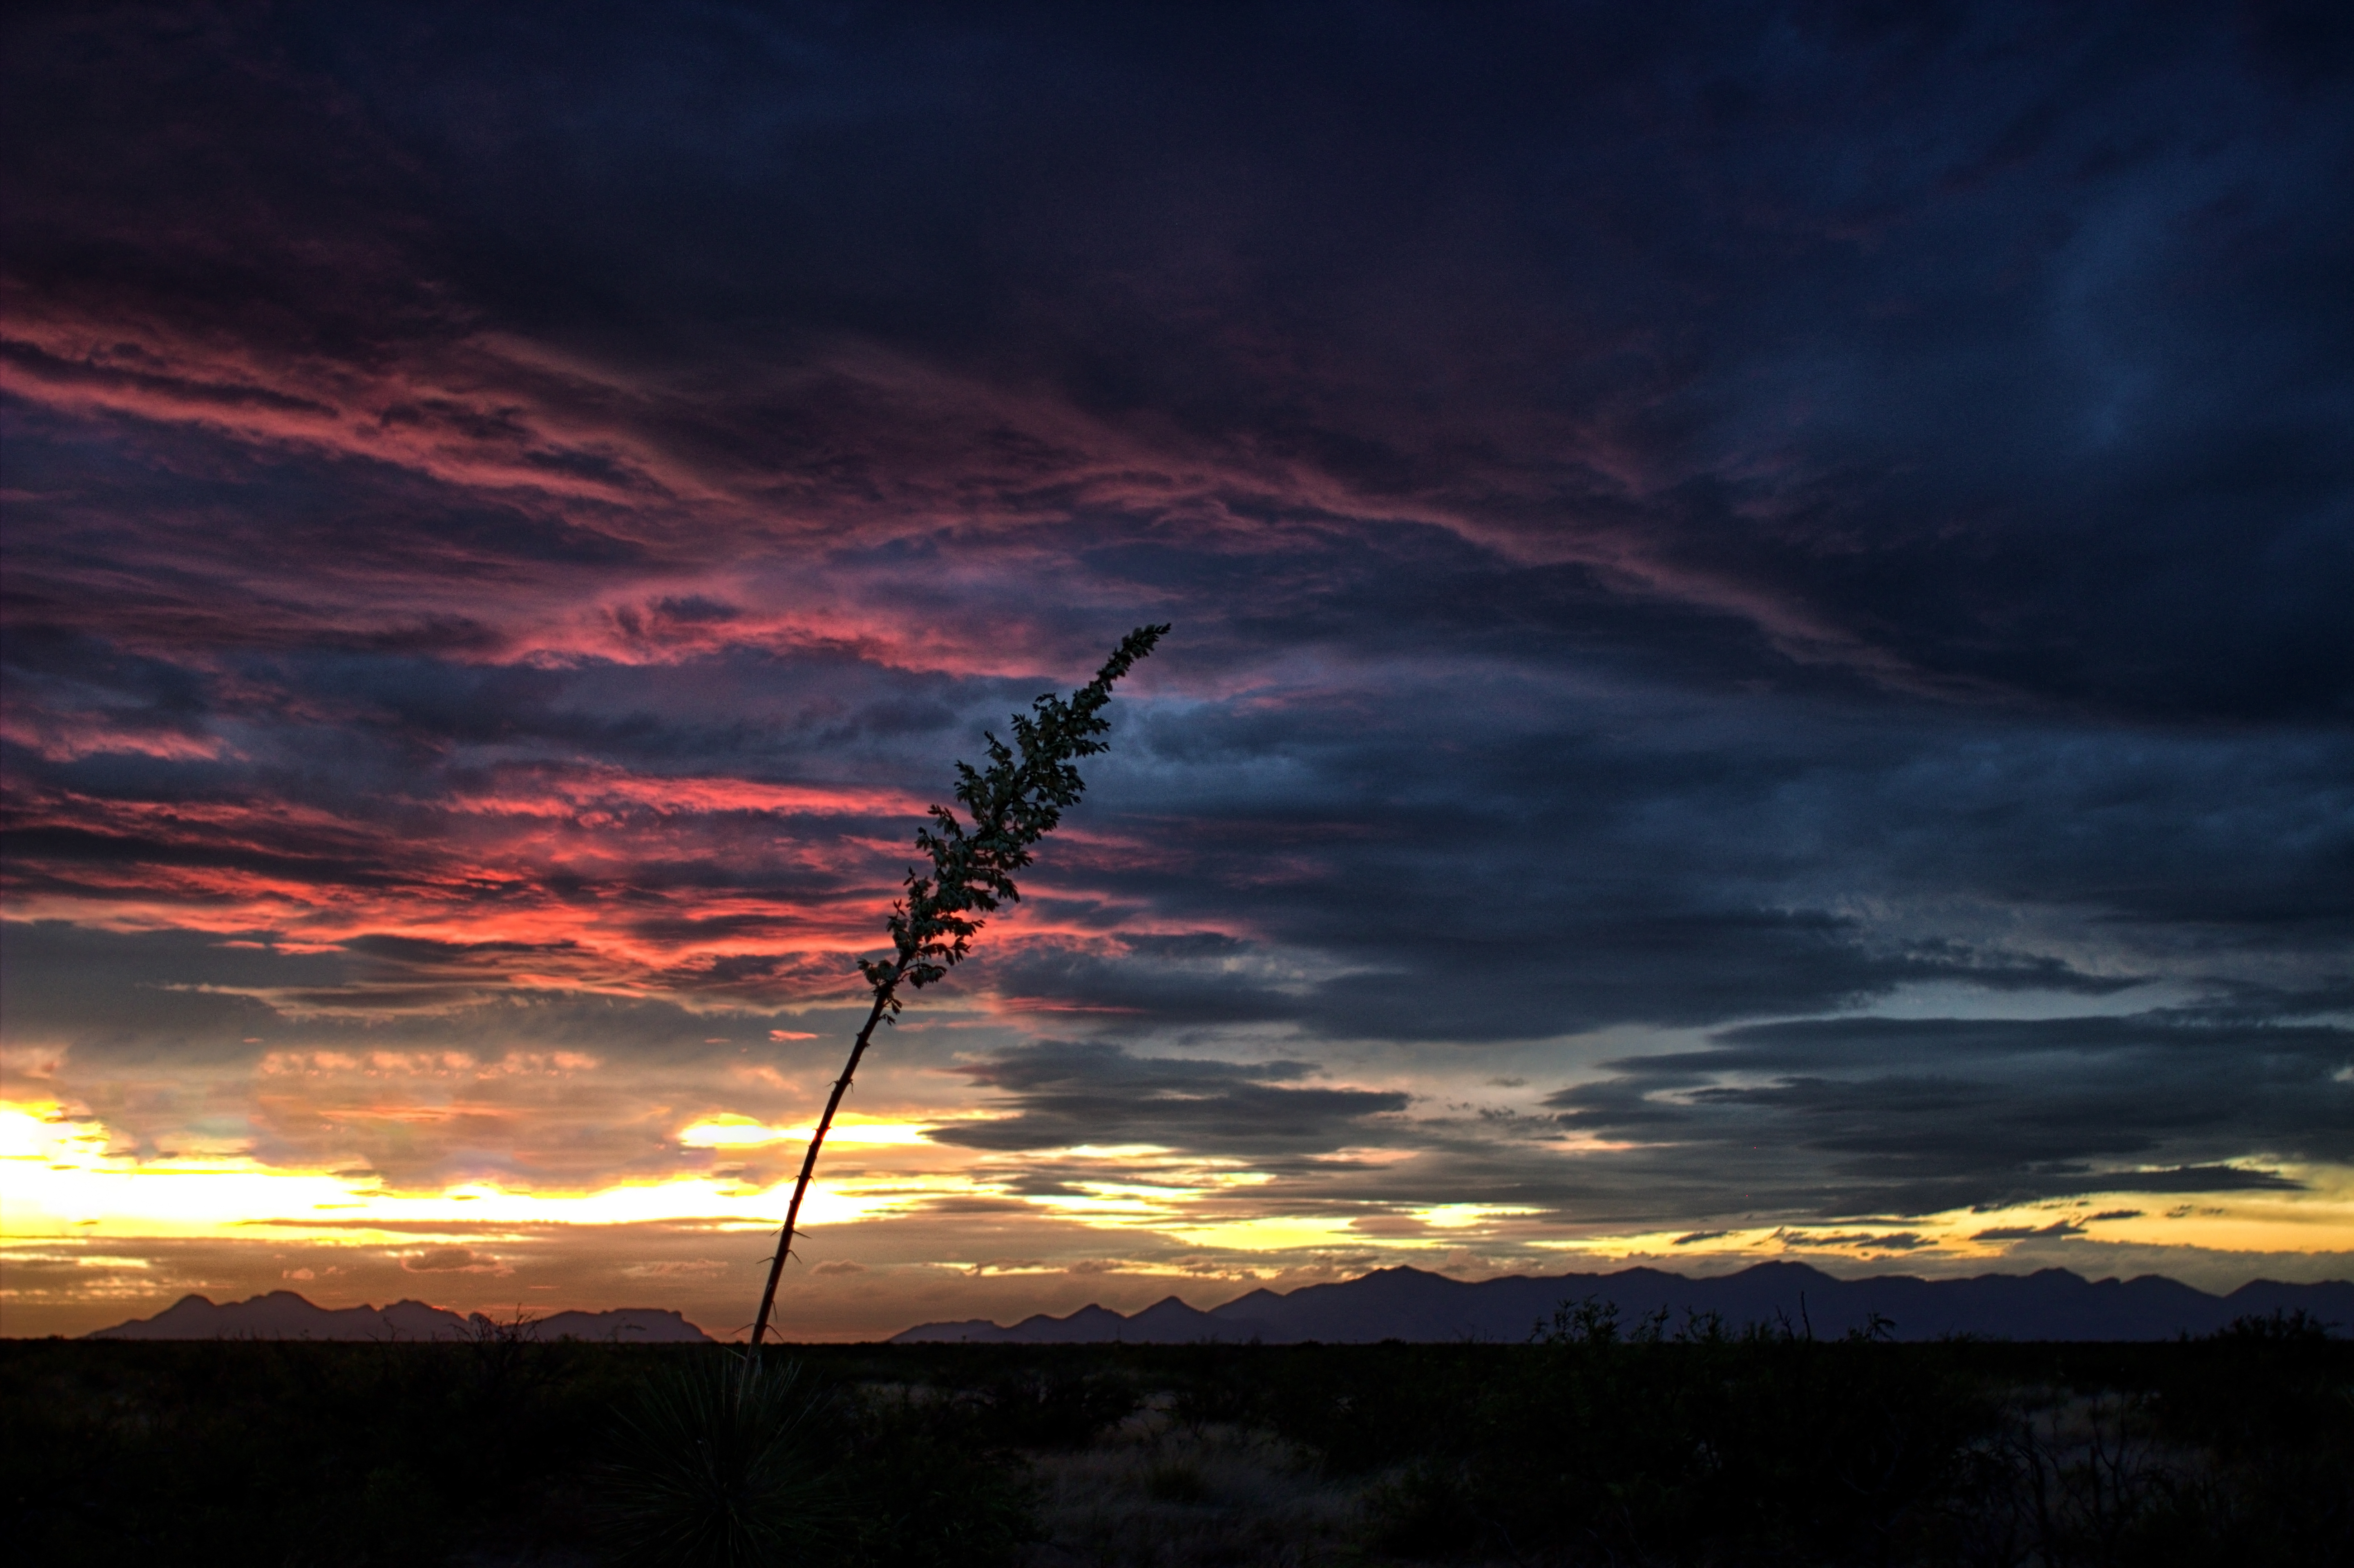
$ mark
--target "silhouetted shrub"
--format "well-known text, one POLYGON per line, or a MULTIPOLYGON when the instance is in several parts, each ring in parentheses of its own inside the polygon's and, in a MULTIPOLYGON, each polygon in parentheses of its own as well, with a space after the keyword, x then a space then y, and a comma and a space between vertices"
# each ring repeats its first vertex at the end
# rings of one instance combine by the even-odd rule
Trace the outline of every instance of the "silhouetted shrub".
POLYGON ((612 1457, 599 1468, 598 1514, 624 1560, 653 1568, 748 1568, 815 1554, 842 1514, 837 1468, 846 1446, 830 1425, 828 1402, 801 1384, 796 1366, 749 1356, 724 1355, 673 1363, 647 1380, 620 1418, 612 1457))

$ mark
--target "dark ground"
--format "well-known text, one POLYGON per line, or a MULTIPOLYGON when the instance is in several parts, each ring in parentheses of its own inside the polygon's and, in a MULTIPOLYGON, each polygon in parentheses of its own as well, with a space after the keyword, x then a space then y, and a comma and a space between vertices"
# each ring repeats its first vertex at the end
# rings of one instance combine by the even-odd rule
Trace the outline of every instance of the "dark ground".
MULTIPOLYGON (((733 1481, 750 1510, 771 1506, 791 1562, 880 1563, 1579 1563, 2326 1564, 2354 1563, 2354 1347, 2295 1319, 2252 1320, 2210 1339, 2154 1345, 1903 1344, 1638 1325, 1571 1310, 1532 1345, 1285 1347, 781 1347, 769 1364, 801 1368, 788 1394, 761 1407, 790 1426, 733 1481)), ((660 1511, 696 1406, 678 1391, 721 1387, 729 1351, 540 1342, 510 1331, 465 1344, 0 1343, 1 1527, 17 1562, 65 1563, 587 1563, 625 1560, 617 1546, 660 1511)))

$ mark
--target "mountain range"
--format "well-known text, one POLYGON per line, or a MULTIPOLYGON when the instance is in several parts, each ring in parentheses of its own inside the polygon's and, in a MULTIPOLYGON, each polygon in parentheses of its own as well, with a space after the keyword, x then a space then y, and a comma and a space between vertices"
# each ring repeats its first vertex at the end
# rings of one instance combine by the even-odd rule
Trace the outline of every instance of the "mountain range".
MULTIPOLYGON (((1892 1275, 1840 1279, 1799 1263, 1764 1263, 1731 1275, 1695 1279, 1652 1268, 1466 1282, 1404 1266, 1282 1293, 1258 1288, 1205 1312, 1172 1296, 1129 1315, 1093 1304, 1061 1318, 1040 1314, 1006 1327, 983 1319, 921 1324, 892 1337, 890 1343, 1357 1343, 1384 1341, 1525 1341, 1564 1305, 1591 1298, 1617 1307, 1623 1325, 1663 1310, 1673 1326, 1691 1313, 1718 1313, 1729 1327, 1783 1321, 1829 1338, 1882 1320, 1900 1340, 1960 1335, 2023 1340, 2147 1340, 2211 1332, 2241 1318, 2302 1309, 2340 1334, 2354 1332, 2354 1282, 2252 1282, 2221 1297, 2161 1277, 2090 1281, 2068 1270, 1942 1279, 1892 1275)), ((221 1304, 192 1294, 159 1314, 93 1331, 89 1340, 283 1340, 407 1341, 474 1339, 503 1327, 492 1319, 414 1301, 326 1309, 291 1291, 221 1304)), ((536 1338, 639 1343, 710 1343, 710 1337, 674 1310, 642 1308, 556 1313, 529 1324, 536 1338)))
MULTIPOLYGON (((402 1300, 381 1308, 364 1305, 340 1309, 323 1308, 292 1291, 276 1291, 239 1302, 217 1304, 200 1295, 189 1295, 158 1315, 96 1330, 84 1338, 94 1340, 210 1340, 228 1339, 402 1341, 473 1340, 506 1327, 481 1314, 464 1315, 414 1300, 402 1300)), ((706 1334, 674 1310, 620 1308, 604 1311, 563 1311, 527 1322, 528 1332, 544 1341, 567 1339, 632 1343, 712 1342, 706 1334)))
POLYGON ((1204 1312, 1172 1296, 1129 1316, 1094 1304, 1059 1319, 1039 1314, 1008 1327, 980 1319, 924 1324, 898 1333, 890 1342, 1085 1343, 1523 1341, 1564 1304, 1591 1298, 1617 1306, 1624 1325, 1662 1309, 1676 1325, 1689 1313, 1718 1313, 1729 1328, 1781 1321, 1828 1337, 1867 1327, 1876 1316, 1898 1340, 1926 1340, 1960 1335, 2023 1340, 2147 1340, 2212 1332, 2240 1318, 2303 1309, 2341 1334, 2354 1331, 2354 1281, 2295 1284, 2256 1280, 2221 1297, 2160 1277, 2091 1281, 2065 1269, 1939 1280, 1892 1275, 1842 1280, 1799 1263, 1766 1263, 1726 1276, 1694 1279, 1651 1268, 1464 1282, 1404 1266, 1280 1294, 1261 1288, 1204 1312))

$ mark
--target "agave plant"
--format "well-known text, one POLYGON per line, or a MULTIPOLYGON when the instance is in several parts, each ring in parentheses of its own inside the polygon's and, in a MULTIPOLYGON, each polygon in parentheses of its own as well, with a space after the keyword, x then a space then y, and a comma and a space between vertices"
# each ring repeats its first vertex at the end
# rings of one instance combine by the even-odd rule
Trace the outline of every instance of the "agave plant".
POLYGON ((985 916, 1021 897, 1013 875, 1032 864, 1034 846, 1058 825, 1063 810, 1076 804, 1086 788, 1075 761, 1108 748, 1098 737, 1111 728, 1103 713, 1114 684, 1152 651, 1169 625, 1138 627, 1120 641, 1093 680, 1066 700, 1050 694, 1035 698, 1031 715, 1013 715, 1013 747, 985 735, 989 766, 981 770, 960 761, 955 795, 971 819, 969 827, 951 808, 935 804, 915 841, 931 865, 907 871, 904 893, 885 921, 895 948, 890 959, 858 960, 873 1001, 806 1149, 749 1338, 756 1350, 768 1332, 779 1284, 825 1138, 878 1025, 892 1021, 903 1007, 902 987, 917 991, 937 982, 967 957, 985 916))
POLYGON ((625 1561, 650 1568, 741 1568, 793 1562, 820 1547, 833 1522, 832 1485, 820 1457, 820 1424, 825 1402, 801 1385, 798 1366, 737 1354, 696 1359, 665 1369, 644 1384, 635 1407, 623 1413, 615 1457, 604 1468, 600 1510, 625 1561))

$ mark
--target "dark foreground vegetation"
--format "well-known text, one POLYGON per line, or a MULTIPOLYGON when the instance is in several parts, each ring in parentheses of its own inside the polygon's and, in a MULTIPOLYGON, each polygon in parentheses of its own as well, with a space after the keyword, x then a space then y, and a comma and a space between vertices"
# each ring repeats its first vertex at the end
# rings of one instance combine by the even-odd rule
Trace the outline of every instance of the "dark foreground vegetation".
POLYGON ((2216 1337, 2164 1345, 1906 1344, 1617 1322, 1605 1310, 1572 1308, 1530 1346, 1166 1347, 773 1347, 754 1375, 724 1350, 539 1343, 512 1331, 461 1344, 12 1342, 0 1347, 1 1534, 22 1563, 360 1564, 750 1562, 909 1564, 1514 1563, 1518 1563, 2325 1564, 2354 1562, 2354 1344, 2295 1318, 2246 1321, 2216 1337))

